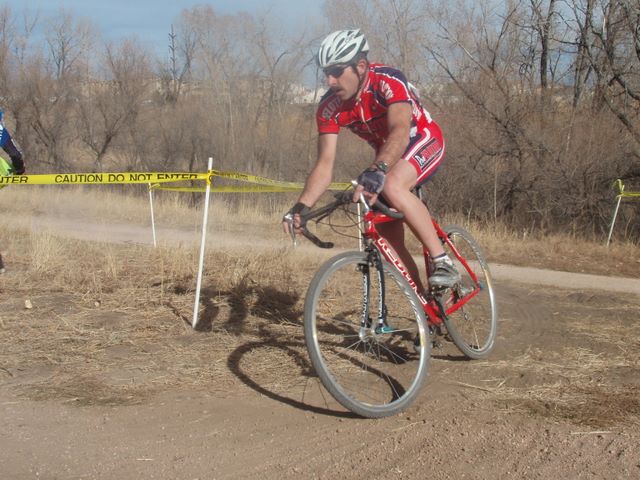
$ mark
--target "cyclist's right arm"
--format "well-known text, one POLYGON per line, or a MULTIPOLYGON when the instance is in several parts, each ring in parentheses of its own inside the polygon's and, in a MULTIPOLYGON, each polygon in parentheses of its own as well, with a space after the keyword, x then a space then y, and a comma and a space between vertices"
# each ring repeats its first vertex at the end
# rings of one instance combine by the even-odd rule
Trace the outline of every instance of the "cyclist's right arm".
MULTIPOLYGON (((306 179, 304 188, 295 206, 290 211, 290 212, 300 205, 303 205, 309 208, 313 207, 330 185, 332 178, 337 149, 337 134, 324 134, 318 136, 317 153, 317 161, 306 179)), ((300 227, 300 216, 296 213, 294 217, 294 223, 296 227, 300 227)), ((289 233, 288 223, 283 220, 283 229, 285 233, 289 233)))
POLYGON ((338 135, 334 134, 326 134, 318 136, 318 147, 317 160, 305 183, 304 189, 298 201, 312 208, 329 186, 332 180, 334 163, 336 156, 338 135))

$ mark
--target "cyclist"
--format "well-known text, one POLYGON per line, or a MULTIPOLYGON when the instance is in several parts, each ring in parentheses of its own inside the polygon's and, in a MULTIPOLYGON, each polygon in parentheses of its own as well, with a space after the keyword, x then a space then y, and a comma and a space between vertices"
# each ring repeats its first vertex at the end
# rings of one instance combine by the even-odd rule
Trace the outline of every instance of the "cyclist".
MULTIPOLYGON (((9 155, 13 167, 12 169, 14 174, 21 175, 25 173, 25 168, 21 152, 14 142, 9 132, 4 125, 2 120, 4 112, 0 111, 0 147, 9 155)), ((0 274, 6 272, 1 254, 0 255, 0 274)))
MULTIPOLYGON (((420 103, 417 93, 401 71, 382 64, 370 63, 367 58, 369 46, 365 36, 357 29, 335 31, 323 39, 317 55, 317 64, 323 69, 329 89, 320 101, 316 116, 316 121, 319 135, 317 160, 306 180, 304 189, 297 202, 288 212, 294 216, 294 229, 300 229, 300 214, 307 213, 331 184, 340 128, 347 128, 370 144, 375 150, 375 161, 358 176, 353 201, 357 201, 362 192, 369 204, 373 204, 380 193, 392 207, 404 213, 404 219, 412 231, 426 248, 434 261, 434 270, 428 280, 432 286, 449 287, 460 281, 460 275, 445 252, 434 228, 427 207, 410 191, 414 186, 424 183, 436 170, 444 156, 445 142, 440 129, 420 103)), ((405 245, 403 222, 397 221, 378 225, 379 232, 395 250, 419 288, 423 291, 417 266, 405 245)), ((287 234, 290 226, 285 220, 282 226, 287 234)))

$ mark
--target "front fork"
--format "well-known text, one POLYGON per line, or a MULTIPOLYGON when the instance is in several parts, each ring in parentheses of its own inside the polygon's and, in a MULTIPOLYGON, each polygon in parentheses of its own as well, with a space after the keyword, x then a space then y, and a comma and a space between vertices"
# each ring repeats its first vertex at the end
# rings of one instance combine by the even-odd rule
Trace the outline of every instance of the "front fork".
POLYGON ((367 249, 367 262, 359 267, 362 273, 363 291, 363 299, 360 329, 360 336, 362 340, 373 334, 388 333, 391 329, 387 323, 387 310, 385 298, 385 279, 383 270, 383 266, 378 249, 372 248, 367 249), (370 307, 371 297, 371 275, 376 275, 379 284, 377 303, 378 301, 377 317, 374 321, 371 317, 371 311, 370 307))

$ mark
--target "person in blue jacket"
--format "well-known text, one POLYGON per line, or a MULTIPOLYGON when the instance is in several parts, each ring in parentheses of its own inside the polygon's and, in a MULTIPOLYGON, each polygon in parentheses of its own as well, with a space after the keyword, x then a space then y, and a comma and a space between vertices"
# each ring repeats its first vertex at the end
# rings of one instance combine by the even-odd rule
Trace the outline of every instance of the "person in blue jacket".
MULTIPOLYGON (((12 170, 10 173, 18 175, 23 175, 25 172, 25 167, 22 154, 18 147, 13 140, 9 132, 3 122, 3 112, 0 111, 0 147, 9 155, 12 166, 12 170)), ((1 254, 0 255, 0 275, 6 271, 1 254)))

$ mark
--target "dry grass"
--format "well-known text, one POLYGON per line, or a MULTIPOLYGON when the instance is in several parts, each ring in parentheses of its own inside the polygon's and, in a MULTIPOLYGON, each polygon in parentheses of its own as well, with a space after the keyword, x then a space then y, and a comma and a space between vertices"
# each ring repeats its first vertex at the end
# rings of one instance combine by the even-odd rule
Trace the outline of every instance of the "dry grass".
POLYGON ((206 256, 200 316, 200 332, 194 332, 190 326, 198 251, 197 246, 170 248, 88 242, 20 229, 5 229, 0 234, 0 242, 10 253, 10 272, 0 277, 1 308, 0 329, 0 378, 8 382, 16 381, 18 390, 32 399, 60 398, 82 405, 137 404, 160 389, 172 386, 191 386, 222 394, 253 378, 272 380, 260 384, 280 387, 300 382, 302 371, 308 372, 301 328, 301 293, 319 258, 315 255, 292 253, 290 248, 264 246, 252 249, 250 256, 243 247, 210 248, 206 256), (283 371, 292 372, 291 377, 279 375, 283 371), (26 299, 33 307, 28 309, 24 307, 26 299))
POLYGON ((632 298, 625 302, 623 297, 571 293, 565 296, 560 290, 541 296, 541 301, 561 308, 562 316, 545 321, 537 328, 550 330, 543 340, 544 347, 530 347, 522 353, 503 360, 492 360, 473 364, 474 372, 490 369, 493 376, 486 389, 505 409, 528 413, 557 420, 568 420, 577 424, 599 428, 606 428, 631 422, 640 424, 640 360, 637 355, 640 344, 640 325, 637 321, 640 310, 640 299, 632 298))
MULTIPOLYGON (((0 379, 33 400, 60 399, 82 405, 129 405, 143 402, 157 391, 171 387, 201 388, 222 395, 244 386, 286 397, 295 389, 305 389, 312 376, 301 329, 304 291, 320 260, 334 253, 307 247, 292 252, 277 223, 285 207, 272 198, 260 215, 253 215, 255 203, 243 202, 230 209, 219 199, 214 202, 215 221, 205 264, 199 333, 190 328, 198 253, 197 243, 152 248, 147 245, 88 242, 14 226, 13 220, 39 214, 102 216, 114 221, 144 221, 149 208, 145 197, 126 197, 104 192, 96 202, 87 190, 78 189, 47 198, 43 188, 28 198, 18 189, 4 189, 1 200, 16 205, 16 213, 6 215, 9 225, 0 232, 0 242, 10 270, 0 278, 0 379), (31 301, 32 308, 25 308, 25 300, 31 301)), ((506 408, 587 425, 603 427, 640 418, 640 403, 637 396, 640 367, 637 357, 640 334, 637 318, 640 307, 636 302, 558 295, 552 302, 566 305, 565 326, 576 341, 560 348, 530 349, 517 356, 462 366, 469 374, 491 368, 493 379, 482 388, 506 408)), ((481 229, 467 225, 492 258, 524 258, 523 263, 557 266, 559 257, 566 258, 573 252, 589 265, 602 264, 603 252, 601 246, 562 239, 521 241, 502 229, 481 229), (523 256, 522 252, 555 252, 547 264, 543 255, 523 256)), ((178 225, 198 224, 202 212, 173 194, 159 198, 156 204, 159 222, 177 221, 178 225)), ((638 258, 636 246, 618 245, 607 251, 608 259, 638 258)))
MULTIPOLYGON (((464 218, 448 217, 439 219, 441 225, 456 223, 470 230, 482 247, 491 262, 545 268, 581 273, 640 277, 640 247, 629 243, 614 243, 608 248, 604 245, 606 238, 599 242, 590 242, 570 235, 532 236, 526 232, 516 233, 500 224, 483 225, 470 223, 464 218)), ((35 216, 71 218, 78 222, 131 224, 146 228, 152 223, 146 186, 128 186, 127 194, 117 191, 120 187, 44 187, 16 187, 4 189, 0 198, 4 219, 14 225, 29 228, 29 219, 35 216)), ((283 212, 295 201, 295 194, 256 194, 252 195, 220 194, 212 197, 210 217, 210 231, 227 232, 240 236, 254 235, 287 244, 278 225, 283 212)), ((202 221, 201 195, 194 197, 190 194, 156 191, 154 195, 154 212, 157 227, 173 227, 197 233, 202 221), (197 206, 192 206, 195 197, 197 206)), ((338 239, 338 244, 348 246, 356 245, 353 239, 338 239)), ((354 233, 347 228, 344 233, 354 233)), ((330 232, 326 227, 321 232, 330 232)))
POLYGON ((637 384, 621 381, 616 374, 619 370, 625 371, 627 375, 640 375, 640 365, 637 358, 627 355, 610 356, 603 353, 598 354, 583 348, 566 348, 559 352, 529 352, 513 360, 492 366, 502 368, 511 376, 520 374, 535 379, 526 388, 509 386, 508 382, 495 389, 494 393, 501 403, 510 409, 524 411, 545 417, 570 420, 578 424, 601 428, 610 427, 631 421, 640 422, 640 401, 637 384))

